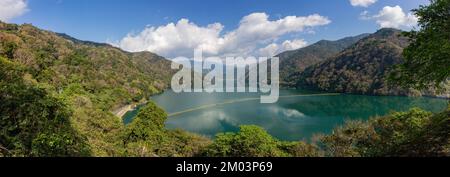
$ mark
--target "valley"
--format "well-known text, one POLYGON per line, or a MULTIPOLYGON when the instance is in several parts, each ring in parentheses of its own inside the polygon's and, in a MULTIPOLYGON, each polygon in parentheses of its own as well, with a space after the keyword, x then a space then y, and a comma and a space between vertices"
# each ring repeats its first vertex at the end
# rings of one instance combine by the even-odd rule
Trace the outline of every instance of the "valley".
POLYGON ((383 28, 372 34, 363 34, 334 41, 323 40, 306 47, 276 55, 280 58, 280 79, 282 88, 279 103, 259 105, 259 93, 190 93, 176 94, 170 90, 171 77, 178 71, 170 68, 171 61, 152 52, 128 52, 108 44, 78 40, 65 34, 40 29, 30 24, 20 25, 0 22, 0 62, 2 116, 0 140, 0 152, 2 156, 119 156, 158 157, 199 156, 358 156, 382 156, 386 153, 403 153, 403 149, 396 151, 378 151, 378 148, 394 148, 398 146, 383 146, 384 140, 390 141, 390 135, 374 133, 375 127, 382 127, 390 130, 388 126, 395 123, 407 139, 400 142, 405 144, 417 142, 409 139, 428 141, 439 149, 434 152, 421 149, 419 154, 448 152, 442 144, 426 134, 428 127, 439 127, 430 130, 432 135, 446 132, 448 114, 448 86, 444 84, 443 91, 432 88, 425 90, 405 89, 388 83, 388 77, 394 66, 404 62, 402 52, 409 44, 409 40, 401 35, 402 31, 388 28, 383 28), (352 147, 354 139, 375 144, 372 151, 365 151, 365 147, 352 147), (343 152, 333 149, 335 144, 348 136, 344 141, 351 145, 343 147, 343 152), (406 116, 415 120, 415 125, 403 124, 406 116), (379 139, 364 139, 371 136, 384 137, 379 139), (241 147, 262 147, 256 150, 241 147), (318 140, 321 145, 310 143, 318 140), (410 129, 403 126, 417 126, 410 129), (417 137, 410 134, 412 130, 417 137))

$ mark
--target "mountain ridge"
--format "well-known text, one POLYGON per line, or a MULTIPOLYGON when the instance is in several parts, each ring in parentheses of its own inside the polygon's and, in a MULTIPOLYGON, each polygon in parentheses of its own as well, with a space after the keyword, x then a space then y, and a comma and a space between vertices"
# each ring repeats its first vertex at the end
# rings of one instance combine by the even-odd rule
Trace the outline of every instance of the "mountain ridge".
MULTIPOLYGON (((308 67, 304 72, 294 74, 297 79, 296 84, 297 88, 304 88, 325 91, 357 94, 374 95, 418 96, 433 96, 441 95, 432 89, 424 91, 420 91, 412 89, 406 89, 395 86, 388 83, 387 78, 394 66, 403 62, 403 49, 409 45, 409 39, 403 35, 401 30, 390 28, 384 28, 364 38, 335 56, 328 59, 316 65, 308 67)), ((443 97, 449 97, 445 92, 443 97)))
MULTIPOLYGON (((35 86, 44 89, 46 94, 63 99, 63 102, 72 113, 70 117, 66 117, 70 122, 76 132, 86 139, 94 156, 115 156, 122 148, 117 144, 118 134, 124 127, 121 119, 115 116, 112 111, 126 105, 148 99, 151 95, 159 93, 165 89, 169 88, 171 76, 177 71, 171 69, 169 60, 150 52, 129 53, 107 44, 83 41, 50 31, 40 29, 29 24, 18 25, 14 24, 0 23, 0 58, 23 68, 24 72, 23 79, 35 86)), ((3 71, 9 73, 14 73, 14 67, 12 71, 3 71)))
POLYGON ((315 64, 319 63, 336 54, 355 43, 359 40, 367 36, 369 34, 362 34, 357 36, 347 37, 334 41, 326 40, 322 40, 306 47, 295 50, 287 51, 276 55, 280 60, 280 75, 281 85, 284 87, 292 87, 294 83, 290 82, 291 78, 289 78, 291 74, 302 71, 308 67, 315 64))

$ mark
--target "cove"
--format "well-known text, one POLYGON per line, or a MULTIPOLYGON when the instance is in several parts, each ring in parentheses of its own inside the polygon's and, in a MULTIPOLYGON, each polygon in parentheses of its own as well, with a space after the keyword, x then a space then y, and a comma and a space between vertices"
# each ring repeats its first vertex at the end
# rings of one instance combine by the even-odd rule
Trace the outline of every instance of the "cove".
MULTIPOLYGON (((211 137, 222 132, 237 132, 240 125, 257 125, 263 127, 273 136, 279 139, 292 141, 299 140, 308 140, 315 134, 329 134, 335 127, 343 124, 348 120, 367 120, 371 117, 387 115, 392 111, 406 111, 414 107, 418 107, 433 112, 440 112, 447 108, 448 100, 443 99, 420 97, 374 96, 325 93, 297 90, 280 90, 280 98, 277 103, 269 104, 261 104, 258 99, 260 95, 256 93, 175 93, 169 90, 162 94, 151 97, 151 99, 170 114, 165 126, 170 129, 181 129, 211 137)), ((125 124, 130 123, 138 112, 140 107, 127 113, 123 118, 125 124)))

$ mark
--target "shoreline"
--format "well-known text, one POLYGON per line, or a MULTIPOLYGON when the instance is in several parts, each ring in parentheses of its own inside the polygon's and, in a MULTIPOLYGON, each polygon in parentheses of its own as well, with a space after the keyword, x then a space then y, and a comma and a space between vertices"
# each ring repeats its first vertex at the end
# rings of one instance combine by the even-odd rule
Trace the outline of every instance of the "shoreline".
MULTIPOLYGON (((143 98, 142 100, 138 102, 134 102, 134 103, 123 106, 111 112, 114 114, 114 115, 122 119, 125 115, 127 113, 136 109, 139 105, 146 104, 149 102, 148 99, 143 98)), ((163 90, 155 94, 151 95, 152 96, 159 95, 164 93, 166 89, 163 90)))
POLYGON ((120 108, 114 111, 113 110, 113 114, 122 119, 125 114, 130 111, 134 110, 136 106, 135 104, 129 104, 131 105, 127 105, 120 108))
POLYGON ((121 119, 125 116, 125 114, 136 109, 136 107, 138 107, 140 105, 148 103, 148 101, 142 101, 140 102, 134 103, 127 105, 124 106, 115 110, 116 111, 112 111, 113 114, 121 119))

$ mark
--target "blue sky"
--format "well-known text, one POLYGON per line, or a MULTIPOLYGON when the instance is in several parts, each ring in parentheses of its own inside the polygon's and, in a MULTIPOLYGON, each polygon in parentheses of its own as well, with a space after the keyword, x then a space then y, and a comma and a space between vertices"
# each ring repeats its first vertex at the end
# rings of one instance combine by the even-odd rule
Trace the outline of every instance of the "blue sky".
MULTIPOLYGON (((268 16, 267 22, 283 19, 287 16, 306 17, 316 14, 326 19, 330 22, 308 25, 303 30, 292 30, 267 36, 267 38, 253 38, 260 41, 247 52, 253 54, 263 48, 278 45, 276 52, 281 52, 283 41, 298 42, 294 45, 298 47, 313 43, 321 39, 327 39, 332 40, 368 32, 373 32, 382 27, 394 27, 407 30, 413 26, 412 17, 408 16, 410 10, 428 2, 427 0, 352 0, 360 5, 353 4, 348 0, 218 0, 130 0, 4 0, 0 0, 10 4, 19 1, 26 3, 25 11, 16 15, 0 14, 0 19, 15 23, 30 23, 41 28, 59 32, 63 32, 80 39, 101 42, 110 42, 129 51, 148 49, 156 50, 169 57, 175 51, 181 51, 176 48, 167 49, 147 43, 138 42, 134 45, 130 44, 130 40, 140 40, 138 36, 146 38, 145 34, 138 35, 147 29, 154 27, 154 31, 148 30, 147 35, 163 35, 167 33, 156 33, 157 27, 167 27, 169 23, 174 23, 176 27, 180 19, 185 19, 196 29, 208 28, 210 24, 219 23, 222 29, 213 28, 219 32, 217 39, 224 38, 226 34, 237 30, 241 26, 240 22, 244 17, 257 13, 268 16), (126 44, 123 40, 129 33, 131 37, 126 44), (132 48, 137 45, 144 45, 143 48, 132 48), (401 15, 399 7, 404 14, 401 15)), ((224 46, 212 48, 214 54, 224 54, 225 48, 243 47, 233 43, 234 47, 224 46)), ((191 46, 178 46, 182 48, 194 48, 204 41, 200 42, 193 41, 191 46)), ((246 42, 237 41, 243 46, 246 42)), ((200 35, 195 38, 204 38, 200 35)), ((167 44, 172 44, 169 40, 167 44)))

